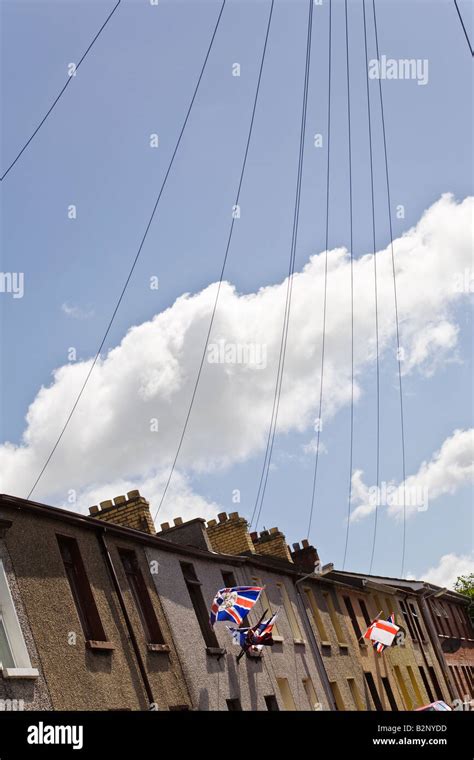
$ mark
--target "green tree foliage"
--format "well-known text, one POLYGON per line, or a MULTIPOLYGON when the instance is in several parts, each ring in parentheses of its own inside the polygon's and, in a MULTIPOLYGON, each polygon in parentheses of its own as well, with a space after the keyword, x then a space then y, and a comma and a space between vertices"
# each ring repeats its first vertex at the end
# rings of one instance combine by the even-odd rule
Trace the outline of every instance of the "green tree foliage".
POLYGON ((454 587, 457 592, 467 596, 470 602, 469 604, 468 611, 471 621, 474 625, 474 573, 463 576, 458 577, 454 587))

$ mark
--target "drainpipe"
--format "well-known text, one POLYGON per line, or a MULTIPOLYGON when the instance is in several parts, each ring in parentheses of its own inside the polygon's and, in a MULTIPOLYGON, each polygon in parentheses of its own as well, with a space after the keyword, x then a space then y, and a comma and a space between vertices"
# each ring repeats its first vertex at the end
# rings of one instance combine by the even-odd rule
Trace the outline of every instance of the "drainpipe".
POLYGON ((435 594, 420 594, 420 605, 424 621, 432 641, 434 649, 446 682, 451 699, 454 701, 458 698, 454 689, 448 667, 445 661, 443 652, 440 645, 438 635, 434 626, 429 608, 426 599, 426 598, 435 594))
POLYGON ((330 709, 337 710, 335 700, 324 664, 321 653, 319 649, 316 637, 302 596, 298 584, 309 578, 313 578, 313 573, 309 573, 294 582, 297 598, 304 613, 304 617, 307 623, 307 627, 309 630, 315 656, 315 660, 319 676, 327 698, 330 709))
POLYGON ((98 530, 99 540, 106 564, 110 574, 119 602, 120 606, 126 625, 143 683, 150 706, 155 702, 151 687, 135 633, 126 606, 125 602, 116 573, 110 554, 105 538, 107 528, 103 527, 98 530))

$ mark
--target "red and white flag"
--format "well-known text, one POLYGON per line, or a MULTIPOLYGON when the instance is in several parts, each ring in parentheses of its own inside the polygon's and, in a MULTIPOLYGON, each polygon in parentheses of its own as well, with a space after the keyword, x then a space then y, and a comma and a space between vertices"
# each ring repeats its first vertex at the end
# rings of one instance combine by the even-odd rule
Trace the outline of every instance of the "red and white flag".
POLYGON ((389 620, 382 620, 378 619, 371 624, 364 635, 364 638, 366 638, 384 645, 388 647, 391 646, 396 635, 400 628, 389 620))

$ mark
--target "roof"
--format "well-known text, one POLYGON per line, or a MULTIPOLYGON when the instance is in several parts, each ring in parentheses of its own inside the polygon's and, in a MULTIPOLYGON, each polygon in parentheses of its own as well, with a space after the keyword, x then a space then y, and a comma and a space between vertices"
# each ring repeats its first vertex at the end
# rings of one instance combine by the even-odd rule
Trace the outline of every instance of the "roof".
POLYGON ((450 589, 444 589, 441 587, 423 580, 407 579, 402 579, 394 577, 377 575, 378 576, 346 571, 335 570, 329 575, 351 578, 362 581, 367 580, 378 582, 388 586, 394 586, 401 590, 410 590, 416 593, 419 593, 427 590, 431 592, 444 591, 444 595, 449 597, 453 601, 460 603, 468 603, 469 601, 466 596, 450 589))

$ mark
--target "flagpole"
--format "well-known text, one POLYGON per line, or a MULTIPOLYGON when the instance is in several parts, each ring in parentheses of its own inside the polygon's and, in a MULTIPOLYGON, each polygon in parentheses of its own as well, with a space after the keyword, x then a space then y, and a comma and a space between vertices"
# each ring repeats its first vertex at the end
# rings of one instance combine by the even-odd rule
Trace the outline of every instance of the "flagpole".
MULTIPOLYGON (((378 620, 383 613, 383 610, 380 610, 379 613, 377 613, 376 617, 372 620, 370 624, 367 628, 367 630, 378 620)), ((358 642, 365 638, 365 634, 363 634, 359 637, 358 642)), ((367 633, 367 632, 368 631, 364 632, 367 633)))

